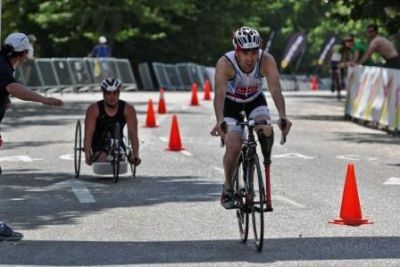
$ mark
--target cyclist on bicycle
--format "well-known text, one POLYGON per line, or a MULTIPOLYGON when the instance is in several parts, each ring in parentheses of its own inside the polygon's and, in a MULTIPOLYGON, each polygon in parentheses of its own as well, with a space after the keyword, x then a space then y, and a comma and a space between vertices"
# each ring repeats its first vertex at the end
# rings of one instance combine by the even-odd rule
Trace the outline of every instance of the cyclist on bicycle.
MULTIPOLYGON (((279 126, 282 131, 284 136, 288 135, 292 122, 286 118, 285 101, 281 91, 278 69, 275 61, 272 55, 261 49, 261 38, 257 30, 252 28, 243 26, 234 32, 233 41, 234 51, 228 52, 218 60, 215 73, 215 84, 216 89, 214 101, 214 109, 217 122, 210 135, 219 136, 223 139, 226 149, 223 160, 225 179, 221 196, 221 203, 224 208, 229 209, 234 208, 233 191, 233 177, 242 146, 241 137, 241 130, 240 126, 231 126, 241 119, 240 112, 244 110, 248 118, 255 119, 256 122, 268 122, 271 118, 266 99, 262 91, 263 85, 263 77, 267 78, 268 87, 279 114, 280 122, 279 126)), ((264 158, 264 164, 269 165, 271 161, 270 159, 273 142, 273 128, 269 125, 259 125, 254 128, 257 134, 264 158)))
MULTIPOLYGON (((119 99, 120 91, 122 88, 122 82, 114 78, 109 78, 102 81, 101 85, 101 89, 103 93, 103 100, 97 102, 90 105, 87 110, 85 120, 85 129, 84 142, 85 160, 88 165, 90 165, 95 161, 107 161, 107 134, 115 128, 115 124, 118 122, 120 126, 120 136, 122 136, 122 131, 126 123, 128 130, 128 137, 132 143, 133 153, 128 155, 128 161, 135 165, 139 165, 141 161, 138 154, 139 148, 138 136, 137 117, 134 107, 124 101, 119 99)), ((125 151, 125 145, 121 144, 122 147, 125 151)))

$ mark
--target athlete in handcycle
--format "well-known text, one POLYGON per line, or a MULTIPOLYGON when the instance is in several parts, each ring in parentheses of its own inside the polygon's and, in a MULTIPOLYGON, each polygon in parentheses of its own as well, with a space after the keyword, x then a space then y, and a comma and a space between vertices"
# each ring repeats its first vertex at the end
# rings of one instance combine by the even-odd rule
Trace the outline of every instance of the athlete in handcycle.
MULTIPOLYGON (((100 174, 104 174, 102 168, 110 161, 113 169, 114 181, 118 182, 119 163, 127 160, 131 166, 135 166, 139 165, 141 161, 138 154, 139 148, 137 122, 136 112, 133 106, 119 99, 120 91, 122 87, 122 83, 117 79, 109 78, 102 81, 101 85, 101 89, 103 93, 103 100, 97 102, 90 105, 86 111, 84 143, 83 150, 85 154, 85 161, 89 166, 93 164, 93 170, 100 174), (123 141, 123 129, 126 123, 127 127, 128 148, 123 141)), ((132 169, 133 175, 135 175, 134 169, 132 169)), ((77 176, 80 174, 78 170, 77 176)))

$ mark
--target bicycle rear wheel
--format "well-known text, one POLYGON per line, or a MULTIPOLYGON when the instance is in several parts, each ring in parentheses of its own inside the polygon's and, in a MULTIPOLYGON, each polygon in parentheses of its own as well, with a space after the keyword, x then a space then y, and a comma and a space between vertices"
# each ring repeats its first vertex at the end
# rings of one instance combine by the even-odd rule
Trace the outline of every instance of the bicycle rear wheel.
POLYGON ((252 219, 253 230, 256 248, 259 252, 262 250, 264 237, 264 214, 265 196, 265 192, 262 173, 260 163, 257 155, 254 155, 254 159, 251 168, 249 165, 248 172, 248 176, 250 179, 251 203, 252 203, 251 207, 252 219))
POLYGON ((234 188, 235 192, 234 192, 236 211, 236 216, 237 216, 240 235, 241 240, 243 243, 247 242, 248 237, 249 223, 249 214, 247 206, 246 196, 245 175, 246 174, 244 166, 243 157, 243 153, 241 153, 238 163, 237 169, 234 178, 234 188))
POLYGON ((119 171, 121 154, 120 153, 120 144, 122 143, 120 131, 120 127, 119 123, 116 123, 115 126, 113 134, 114 140, 111 151, 112 155, 113 176, 114 183, 117 183, 119 178, 119 171))

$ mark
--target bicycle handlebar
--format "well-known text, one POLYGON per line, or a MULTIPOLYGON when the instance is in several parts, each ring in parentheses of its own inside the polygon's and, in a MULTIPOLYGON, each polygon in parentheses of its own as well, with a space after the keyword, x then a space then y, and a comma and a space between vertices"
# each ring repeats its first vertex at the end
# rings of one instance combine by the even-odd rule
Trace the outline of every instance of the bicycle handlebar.
MULTIPOLYGON (((280 124, 282 129, 284 129, 287 127, 287 123, 285 119, 273 120, 258 122, 257 122, 253 119, 249 119, 251 120, 243 121, 238 121, 234 123, 224 122, 226 121, 224 121, 222 126, 225 132, 227 128, 227 126, 235 126, 248 127, 252 127, 260 125, 270 125, 275 124, 279 125, 280 124)), ((282 131, 280 143, 282 145, 286 143, 286 136, 283 135, 283 131, 282 131)), ((224 143, 223 140, 221 138, 221 144, 223 147, 224 143)))

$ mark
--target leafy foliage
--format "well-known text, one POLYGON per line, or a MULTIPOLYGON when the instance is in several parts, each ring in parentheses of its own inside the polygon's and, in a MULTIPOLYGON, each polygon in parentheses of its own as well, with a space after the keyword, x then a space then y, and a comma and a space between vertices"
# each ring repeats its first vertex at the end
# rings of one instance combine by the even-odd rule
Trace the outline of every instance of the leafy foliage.
POLYGON ((37 38, 34 51, 41 57, 85 57, 101 35, 106 36, 112 48, 113 56, 118 57, 129 58, 133 64, 155 61, 166 62, 193 62, 212 66, 224 52, 232 48, 231 40, 233 30, 243 25, 249 25, 258 28, 265 41, 273 30, 277 32, 270 51, 279 63, 288 40, 294 32, 304 32, 308 34, 308 46, 298 70, 302 72, 313 72, 324 41, 331 33, 341 36, 351 33, 363 33, 358 36, 365 42, 365 28, 370 23, 376 23, 380 25, 384 33, 395 34, 400 27, 400 11, 399 2, 395 0, 370 1, 366 0, 324 0, 320 1, 276 0, 265 1, 259 0, 249 0, 245 1, 235 0, 218 1, 212 0, 165 0, 161 1, 151 0, 3 0, 2 32, 4 36, 10 32, 19 31, 34 34, 37 38))

